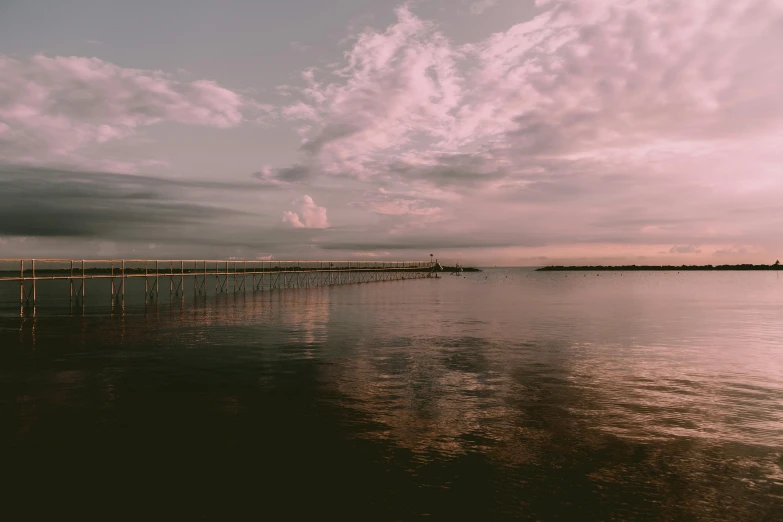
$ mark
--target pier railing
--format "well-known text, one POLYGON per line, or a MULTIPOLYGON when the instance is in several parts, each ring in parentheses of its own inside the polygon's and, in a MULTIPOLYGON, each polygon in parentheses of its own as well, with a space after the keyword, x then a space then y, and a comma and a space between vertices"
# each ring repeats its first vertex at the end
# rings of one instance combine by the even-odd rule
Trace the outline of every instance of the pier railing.
POLYGON ((210 280, 214 280, 214 293, 258 291, 343 284, 426 278, 435 275, 432 263, 399 261, 301 261, 215 260, 149 260, 127 259, 77 260, 67 259, 0 259, 0 283, 18 283, 20 291, 19 306, 35 306, 39 284, 49 281, 67 282, 70 301, 84 302, 88 280, 108 280, 111 304, 124 301, 127 280, 144 278, 144 301, 160 299, 161 281, 168 286, 168 297, 184 297, 187 288, 186 279, 192 279, 192 292, 194 296, 206 296, 211 289, 210 280))

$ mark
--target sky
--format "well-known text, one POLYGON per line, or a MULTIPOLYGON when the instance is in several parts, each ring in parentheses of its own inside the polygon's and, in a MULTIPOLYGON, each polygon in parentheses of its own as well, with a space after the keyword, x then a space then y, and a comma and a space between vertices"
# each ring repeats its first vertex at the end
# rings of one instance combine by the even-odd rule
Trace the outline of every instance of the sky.
POLYGON ((783 255, 783 0, 278 0, 134 0, 0 0, 0 257, 42 258, 428 260, 431 253, 443 261, 477 265, 771 263, 783 255))

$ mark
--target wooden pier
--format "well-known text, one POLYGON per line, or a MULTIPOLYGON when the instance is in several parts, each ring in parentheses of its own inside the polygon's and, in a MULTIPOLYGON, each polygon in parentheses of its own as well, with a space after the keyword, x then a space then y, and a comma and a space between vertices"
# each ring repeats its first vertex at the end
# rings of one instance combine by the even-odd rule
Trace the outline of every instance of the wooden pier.
POLYGON ((161 282, 168 285, 168 298, 183 298, 188 290, 194 297, 242 292, 253 292, 335 285, 418 279, 438 276, 432 262, 283 261, 209 260, 138 260, 0 259, 0 283, 6 284, 19 283, 19 305, 22 313, 28 307, 35 308, 38 297, 38 285, 55 281, 67 281, 70 303, 84 305, 87 283, 91 280, 109 280, 110 305, 125 304, 126 280, 144 278, 144 303, 160 300, 161 282), (214 293, 210 281, 214 279, 214 293), (185 279, 192 279, 192 286, 185 279))

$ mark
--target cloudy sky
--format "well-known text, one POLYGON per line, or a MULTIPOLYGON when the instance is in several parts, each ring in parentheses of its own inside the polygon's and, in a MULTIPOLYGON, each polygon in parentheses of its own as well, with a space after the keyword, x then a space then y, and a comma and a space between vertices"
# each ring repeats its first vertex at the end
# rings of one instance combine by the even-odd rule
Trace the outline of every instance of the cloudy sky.
POLYGON ((475 264, 536 265, 559 263, 770 263, 783 253, 783 0, 339 0, 135 0, 1 0, 0 5, 0 257, 65 257, 345 259, 425 259, 432 253, 444 260, 475 264))

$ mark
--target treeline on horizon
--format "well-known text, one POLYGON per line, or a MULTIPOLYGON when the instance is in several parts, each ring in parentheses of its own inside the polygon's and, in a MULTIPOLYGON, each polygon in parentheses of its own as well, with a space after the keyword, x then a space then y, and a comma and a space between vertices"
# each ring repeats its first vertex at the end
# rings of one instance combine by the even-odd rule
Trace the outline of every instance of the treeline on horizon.
POLYGON ((780 270, 782 266, 778 263, 770 265, 738 264, 739 265, 683 265, 679 266, 669 265, 633 265, 611 266, 550 266, 539 268, 536 271, 713 271, 717 270, 730 271, 773 270, 780 270))

